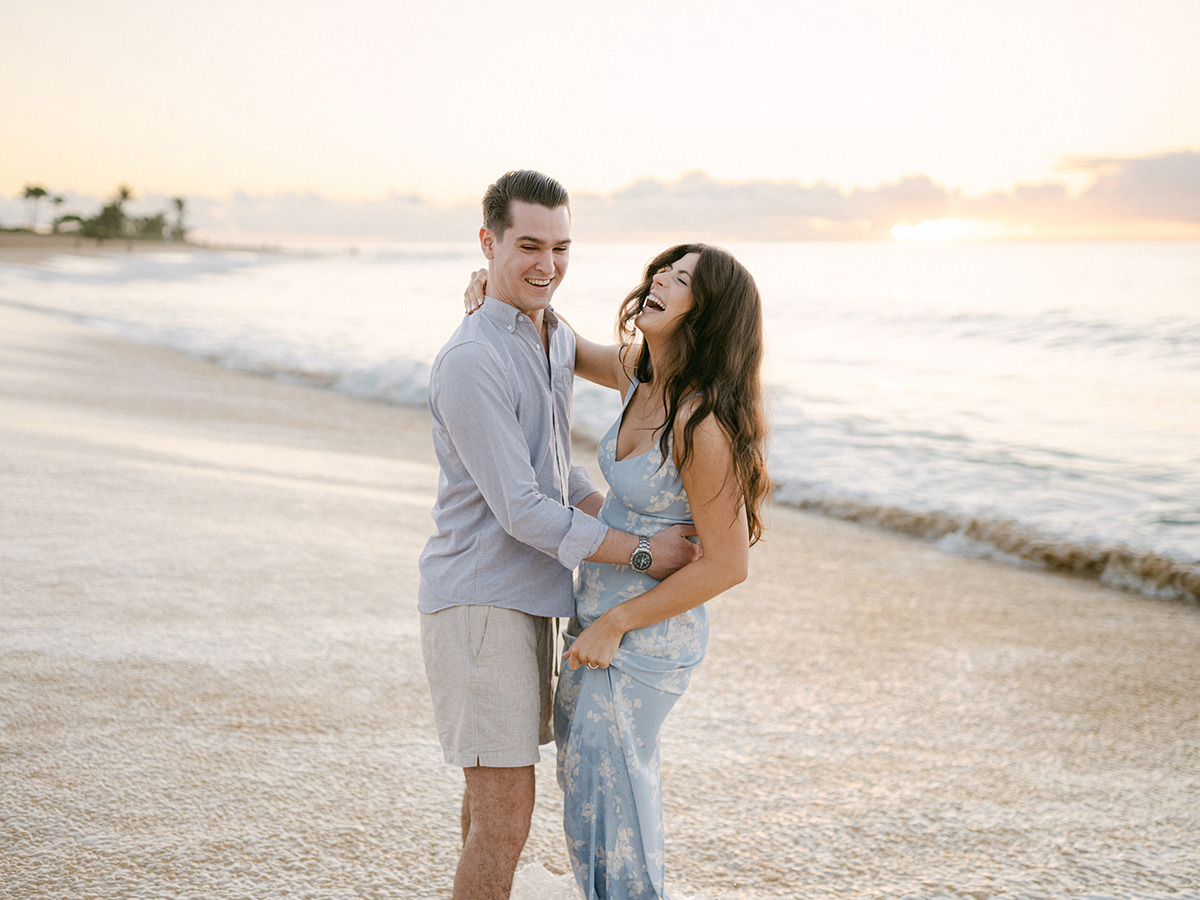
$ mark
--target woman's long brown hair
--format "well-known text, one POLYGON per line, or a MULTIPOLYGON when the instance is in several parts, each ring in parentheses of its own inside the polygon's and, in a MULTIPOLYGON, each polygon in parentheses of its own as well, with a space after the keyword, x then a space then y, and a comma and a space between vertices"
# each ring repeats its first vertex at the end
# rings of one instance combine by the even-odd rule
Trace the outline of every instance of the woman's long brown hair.
MULTIPOLYGON (((665 461, 679 410, 684 400, 699 393, 700 400, 684 425, 682 446, 677 455, 681 469, 694 453, 694 429, 712 413, 730 441, 734 473, 740 487, 747 516, 751 544, 758 542, 764 529, 762 508, 771 487, 764 460, 768 428, 760 375, 763 353, 762 302, 752 275, 728 251, 702 244, 682 244, 662 252, 647 265, 641 284, 627 295, 618 315, 618 339, 626 349, 633 345, 636 335, 635 317, 639 316, 655 275, 691 252, 700 254, 690 283, 693 306, 671 334, 670 371, 660 373, 667 417, 659 444, 665 461)), ((632 366, 639 383, 653 383, 655 375, 647 347, 643 344, 632 366)))

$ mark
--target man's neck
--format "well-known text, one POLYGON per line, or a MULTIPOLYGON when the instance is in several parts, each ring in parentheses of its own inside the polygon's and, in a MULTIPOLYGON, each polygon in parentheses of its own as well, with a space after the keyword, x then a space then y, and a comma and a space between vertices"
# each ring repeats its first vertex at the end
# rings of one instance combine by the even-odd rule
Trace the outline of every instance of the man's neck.
POLYGON ((542 309, 536 310, 532 312, 526 312, 508 301, 498 297, 492 297, 497 301, 513 307, 529 318, 543 345, 545 352, 549 355, 549 324, 545 314, 546 310, 542 309))

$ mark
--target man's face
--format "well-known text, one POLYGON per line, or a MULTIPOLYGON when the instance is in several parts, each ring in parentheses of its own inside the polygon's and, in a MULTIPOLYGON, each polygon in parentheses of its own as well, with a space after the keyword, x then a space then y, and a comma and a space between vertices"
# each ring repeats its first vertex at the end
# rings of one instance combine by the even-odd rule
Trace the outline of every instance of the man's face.
POLYGON ((548 306, 557 287, 565 275, 569 259, 570 229, 570 215, 566 205, 551 208, 514 200, 510 207, 512 224, 499 239, 489 228, 481 228, 480 237, 483 251, 490 263, 486 294, 515 307, 534 319, 540 319, 540 313, 548 306))

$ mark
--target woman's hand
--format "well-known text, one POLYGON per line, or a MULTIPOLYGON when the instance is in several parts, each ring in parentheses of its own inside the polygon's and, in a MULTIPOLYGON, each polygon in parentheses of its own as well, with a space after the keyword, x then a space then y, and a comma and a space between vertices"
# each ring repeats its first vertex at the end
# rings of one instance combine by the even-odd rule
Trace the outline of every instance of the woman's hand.
POLYGON ((585 628, 575 640, 567 652, 563 654, 571 670, 576 670, 582 665, 586 665, 590 668, 608 668, 619 646, 625 632, 616 624, 613 617, 606 613, 585 628))
POLYGON ((488 273, 488 269, 481 269, 474 272, 464 293, 464 306, 466 314, 470 315, 482 305, 484 299, 488 273))

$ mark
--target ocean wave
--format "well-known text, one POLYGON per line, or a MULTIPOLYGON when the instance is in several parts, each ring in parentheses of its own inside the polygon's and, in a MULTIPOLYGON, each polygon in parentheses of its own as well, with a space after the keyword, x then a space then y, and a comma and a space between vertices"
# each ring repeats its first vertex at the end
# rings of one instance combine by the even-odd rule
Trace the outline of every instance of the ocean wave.
MULTIPOLYGON (((398 359, 385 364, 338 372, 318 372, 301 369, 278 369, 269 365, 249 366, 244 365, 232 366, 242 371, 288 382, 305 384, 364 399, 375 400, 401 406, 420 406, 426 403, 428 395, 429 368, 412 360, 398 359)), ((219 359, 213 359, 218 364, 227 365, 219 359)))
POLYGON ((285 352, 250 352, 243 346, 224 351, 200 350, 186 346, 183 342, 159 341, 155 342, 226 369, 294 384, 300 384, 350 396, 402 406, 419 406, 427 403, 430 367, 411 359, 397 357, 377 364, 359 365, 333 360, 300 362, 289 361, 285 352))
POLYGON ((37 282, 58 284, 73 283, 91 286, 140 282, 171 282, 208 276, 221 276, 258 266, 280 256, 249 251, 195 250, 164 250, 160 251, 90 256, 67 254, 53 254, 37 265, 9 265, 9 273, 37 282))
MULTIPOLYGON (((804 246, 770 247, 754 270, 771 305, 772 476, 809 506, 855 497, 850 517, 873 519, 918 515, 903 510, 935 509, 949 518, 929 535, 954 552, 1071 570, 1154 596, 1197 595, 1186 570, 1200 555, 1194 415, 1200 347, 1194 273, 1200 260, 1191 248, 1092 248, 958 250, 915 254, 894 248, 804 246), (797 264, 804 270, 804 297, 797 294, 797 264)), ((456 303, 465 273, 476 265, 477 246, 432 244, 267 252, 178 251, 53 258, 40 266, 0 264, 0 294, 13 306, 62 316, 124 338, 167 347, 226 368, 399 405, 424 405, 430 364, 462 315, 456 303)), ((571 320, 610 323, 615 278, 641 249, 579 259, 570 287, 571 320)), ((578 382, 572 423, 579 433, 596 440, 620 413, 616 392, 578 382)))
POLYGON ((1200 367, 1200 320, 1189 320, 1179 316, 1159 316, 1140 318, 1122 318, 1083 314, 1075 310, 1053 309, 1032 314, 968 311, 948 313, 919 313, 890 315, 887 319, 896 329, 917 335, 941 334, 957 340, 978 341, 990 346, 999 343, 1034 346, 1051 351, 1087 348, 1111 357, 1149 358, 1169 361, 1189 368, 1200 367))
POLYGON ((211 328, 183 324, 139 321, 103 316, 0 298, 0 305, 67 319, 104 333, 137 343, 166 348, 229 370, 332 391, 346 395, 404 406, 424 405, 427 401, 430 369, 428 364, 405 356, 394 355, 386 359, 364 361, 335 347, 318 347, 306 342, 291 342, 272 334, 221 333, 211 328))
POLYGON ((790 496, 785 489, 776 493, 779 503, 840 519, 871 524, 885 529, 935 542, 939 548, 956 554, 990 558, 1003 562, 1059 571, 1097 580, 1107 585, 1153 598, 1200 603, 1200 564, 1124 546, 1076 542, 1066 538, 1048 535, 1016 522, 960 516, 938 511, 917 511, 881 506, 848 499, 790 496))

